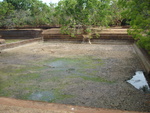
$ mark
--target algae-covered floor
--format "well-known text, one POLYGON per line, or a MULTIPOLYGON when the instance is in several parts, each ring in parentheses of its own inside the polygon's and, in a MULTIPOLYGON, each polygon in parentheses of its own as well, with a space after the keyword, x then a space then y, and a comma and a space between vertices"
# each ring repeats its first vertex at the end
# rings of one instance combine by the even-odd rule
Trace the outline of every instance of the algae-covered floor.
POLYGON ((0 54, 0 97, 8 97, 20 99, 31 100, 45 101, 47 102, 67 104, 82 106, 102 108, 107 108, 124 110, 133 111, 150 111, 150 95, 140 91, 136 89, 125 81, 132 77, 137 70, 144 70, 134 49, 132 45, 126 44, 128 45, 113 45, 109 44, 105 45, 97 44, 81 44, 59 43, 47 43, 38 42, 10 49, 4 50, 0 54))

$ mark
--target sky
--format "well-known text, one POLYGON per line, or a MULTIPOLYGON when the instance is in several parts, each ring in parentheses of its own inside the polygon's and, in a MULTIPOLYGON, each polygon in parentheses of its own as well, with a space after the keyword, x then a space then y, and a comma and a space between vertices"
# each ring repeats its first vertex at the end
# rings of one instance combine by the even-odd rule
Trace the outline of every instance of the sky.
MULTIPOLYGON (((42 3, 46 3, 49 4, 50 2, 53 3, 57 3, 61 0, 40 0, 44 2, 42 3)), ((2 0, 0 0, 0 1, 4 1, 2 0)))

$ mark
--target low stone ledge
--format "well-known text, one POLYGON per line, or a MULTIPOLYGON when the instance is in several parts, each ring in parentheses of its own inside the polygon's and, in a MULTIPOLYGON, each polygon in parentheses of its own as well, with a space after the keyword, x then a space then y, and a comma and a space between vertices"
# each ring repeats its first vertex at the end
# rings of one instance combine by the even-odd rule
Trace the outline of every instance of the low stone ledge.
POLYGON ((0 29, 0 34, 2 35, 3 39, 31 39, 41 37, 42 30, 40 29, 0 29))
MULTIPOLYGON (((134 38, 133 40, 132 36, 128 35, 127 30, 128 29, 104 29, 100 32, 96 32, 101 36, 96 37, 95 33, 94 35, 93 33, 93 38, 92 37, 91 42, 94 38, 94 40, 104 40, 102 39, 109 40, 126 40, 130 42, 134 42, 134 38)), ((76 34, 75 37, 71 37, 70 35, 62 34, 61 35, 60 28, 54 28, 52 29, 45 30, 42 32, 43 40, 46 41, 56 40, 63 41, 74 41, 76 42, 81 41, 83 40, 83 36, 80 34, 76 34)), ((95 31, 100 30, 95 28, 92 30, 95 31)))
MULTIPOLYGON (((82 41, 83 39, 82 35, 76 35, 76 37, 72 37, 68 35, 58 34, 53 35, 55 34, 44 34, 43 36, 43 40, 46 41, 57 40, 62 41, 66 40, 64 41, 74 41, 79 42, 77 41, 82 41)), ((93 37, 91 40, 91 41, 94 40, 125 40, 130 42, 134 42, 134 40, 131 36, 127 35, 115 35, 117 34, 113 35, 105 35, 103 34, 101 35, 97 38, 94 34, 93 37)))
POLYGON ((40 38, 37 38, 25 40, 12 43, 8 44, 1 44, 0 46, 0 50, 11 48, 23 45, 24 44, 30 43, 38 41, 41 41, 42 40, 41 36, 40 38))
POLYGON ((5 39, 0 39, 0 44, 4 44, 5 43, 5 39))
POLYGON ((143 66, 145 67, 147 75, 148 74, 150 74, 150 55, 149 54, 145 52, 145 49, 144 51, 141 47, 140 49, 136 44, 133 44, 133 46, 137 54, 142 62, 143 66))

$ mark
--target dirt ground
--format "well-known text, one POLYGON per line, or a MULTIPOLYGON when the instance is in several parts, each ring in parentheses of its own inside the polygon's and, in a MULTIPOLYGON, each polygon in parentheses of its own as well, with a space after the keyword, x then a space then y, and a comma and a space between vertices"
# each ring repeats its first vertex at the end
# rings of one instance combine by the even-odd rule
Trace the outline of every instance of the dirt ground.
POLYGON ((55 103, 67 104, 90 107, 114 109, 133 111, 150 111, 150 95, 140 91, 136 89, 125 81, 132 77, 135 73, 135 71, 144 70, 136 53, 132 45, 128 44, 124 45, 116 44, 91 44, 82 44, 60 43, 49 43, 38 42, 10 49, 4 50, 0 54, 0 96, 4 97, 8 97, 21 99, 26 100, 34 100, 50 102, 55 103))
POLYGON ((148 112, 139 112, 129 111, 125 111, 109 109, 97 108, 93 108, 77 106, 68 105, 60 104, 49 103, 43 102, 31 101, 27 101, 15 99, 7 98, 0 97, 0 113, 150 113, 148 112))

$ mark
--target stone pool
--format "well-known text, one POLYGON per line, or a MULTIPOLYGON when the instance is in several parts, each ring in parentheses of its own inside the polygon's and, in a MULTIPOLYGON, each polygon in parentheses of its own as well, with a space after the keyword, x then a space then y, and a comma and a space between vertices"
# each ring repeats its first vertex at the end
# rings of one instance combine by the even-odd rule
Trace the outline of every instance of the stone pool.
POLYGON ((38 42, 10 49, 3 50, 0 54, 0 97, 8 97, 26 100, 33 100, 50 102, 83 106, 102 108, 107 108, 124 110, 139 111, 150 111, 149 106, 150 108, 150 95, 140 91, 126 81, 133 76, 136 70, 144 70, 144 69, 132 45, 133 44, 91 44, 93 45, 84 44, 58 43, 46 43, 38 42))

